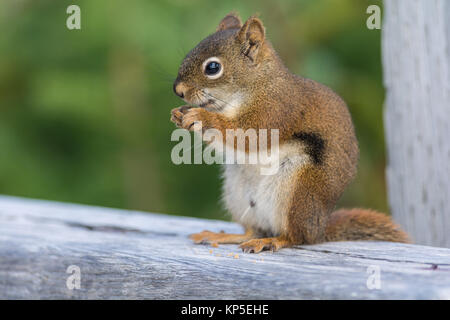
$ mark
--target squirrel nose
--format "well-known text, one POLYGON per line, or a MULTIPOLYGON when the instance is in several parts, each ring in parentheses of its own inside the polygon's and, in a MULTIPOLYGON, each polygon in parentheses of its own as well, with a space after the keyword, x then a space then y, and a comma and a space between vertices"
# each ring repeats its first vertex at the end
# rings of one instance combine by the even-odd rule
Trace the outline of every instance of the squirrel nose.
POLYGON ((173 89, 176 95, 180 97, 180 98, 184 98, 186 89, 184 85, 178 81, 176 81, 173 86, 173 89))

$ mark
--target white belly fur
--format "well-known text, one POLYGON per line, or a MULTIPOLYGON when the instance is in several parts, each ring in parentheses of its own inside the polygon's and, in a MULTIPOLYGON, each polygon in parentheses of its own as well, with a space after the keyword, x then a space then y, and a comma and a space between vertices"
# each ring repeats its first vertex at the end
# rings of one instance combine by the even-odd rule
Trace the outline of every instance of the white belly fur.
POLYGON ((240 223, 245 227, 255 229, 274 236, 278 235, 284 231, 286 215, 293 191, 292 180, 301 168, 309 162, 309 157, 305 154, 300 142, 296 141, 280 145, 279 169, 277 173, 273 175, 261 175, 260 165, 242 165, 234 164, 224 165, 224 180, 223 199, 226 207, 236 222, 240 223))

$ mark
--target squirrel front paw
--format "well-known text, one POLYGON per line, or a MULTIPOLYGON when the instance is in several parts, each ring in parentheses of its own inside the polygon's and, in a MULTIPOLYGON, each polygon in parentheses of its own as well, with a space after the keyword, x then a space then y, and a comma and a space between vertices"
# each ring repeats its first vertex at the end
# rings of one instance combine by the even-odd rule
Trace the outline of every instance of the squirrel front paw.
POLYGON ((181 107, 173 109, 171 113, 171 119, 178 127, 193 131, 204 129, 208 128, 208 121, 207 114, 209 112, 201 108, 193 108, 189 106, 181 106, 181 107))
POLYGON ((186 114, 188 110, 192 108, 192 107, 187 105, 183 105, 183 106, 178 107, 171 110, 171 121, 178 127, 182 128, 182 122, 184 114, 186 114))

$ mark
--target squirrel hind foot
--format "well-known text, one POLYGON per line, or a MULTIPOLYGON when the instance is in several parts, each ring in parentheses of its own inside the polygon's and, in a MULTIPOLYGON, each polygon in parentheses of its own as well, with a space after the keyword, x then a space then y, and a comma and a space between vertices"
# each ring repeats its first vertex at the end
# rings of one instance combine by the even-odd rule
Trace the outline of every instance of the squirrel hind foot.
POLYGON ((266 238, 254 239, 244 242, 240 246, 244 253, 258 253, 264 250, 278 251, 279 249, 291 246, 293 245, 293 243, 284 238, 280 237, 273 237, 271 238, 266 238))
POLYGON ((189 238, 195 242, 193 243, 200 244, 239 244, 244 242, 252 238, 252 232, 247 232, 244 234, 229 234, 222 231, 218 233, 205 230, 201 232, 189 235, 189 238))

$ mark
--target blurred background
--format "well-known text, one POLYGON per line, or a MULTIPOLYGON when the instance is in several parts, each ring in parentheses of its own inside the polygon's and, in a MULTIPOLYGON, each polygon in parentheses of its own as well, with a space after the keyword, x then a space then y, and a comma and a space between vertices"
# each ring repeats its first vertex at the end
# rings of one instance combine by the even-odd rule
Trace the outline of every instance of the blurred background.
POLYGON ((159 1, 137 0, 120 1, 100 0, 93 1, 7 0, 0 2, 0 193, 10 195, 208 218, 229 219, 220 202, 221 179, 219 165, 174 165, 171 161, 171 148, 178 143, 169 141, 174 125, 169 121, 171 109, 184 103, 172 93, 172 84, 184 55, 201 40, 214 31, 221 18, 233 10, 239 12, 243 20, 257 12, 266 26, 268 37, 291 71, 326 84, 344 98, 352 113, 361 150, 358 176, 341 199, 339 206, 358 206, 387 211, 385 183, 385 153, 382 118, 384 94, 381 69, 380 30, 369 30, 366 26, 366 7, 371 4, 382 6, 381 1, 347 0, 323 0, 241 1, 173 0, 159 1), (67 30, 67 6, 77 4, 81 9, 81 30, 67 30))

